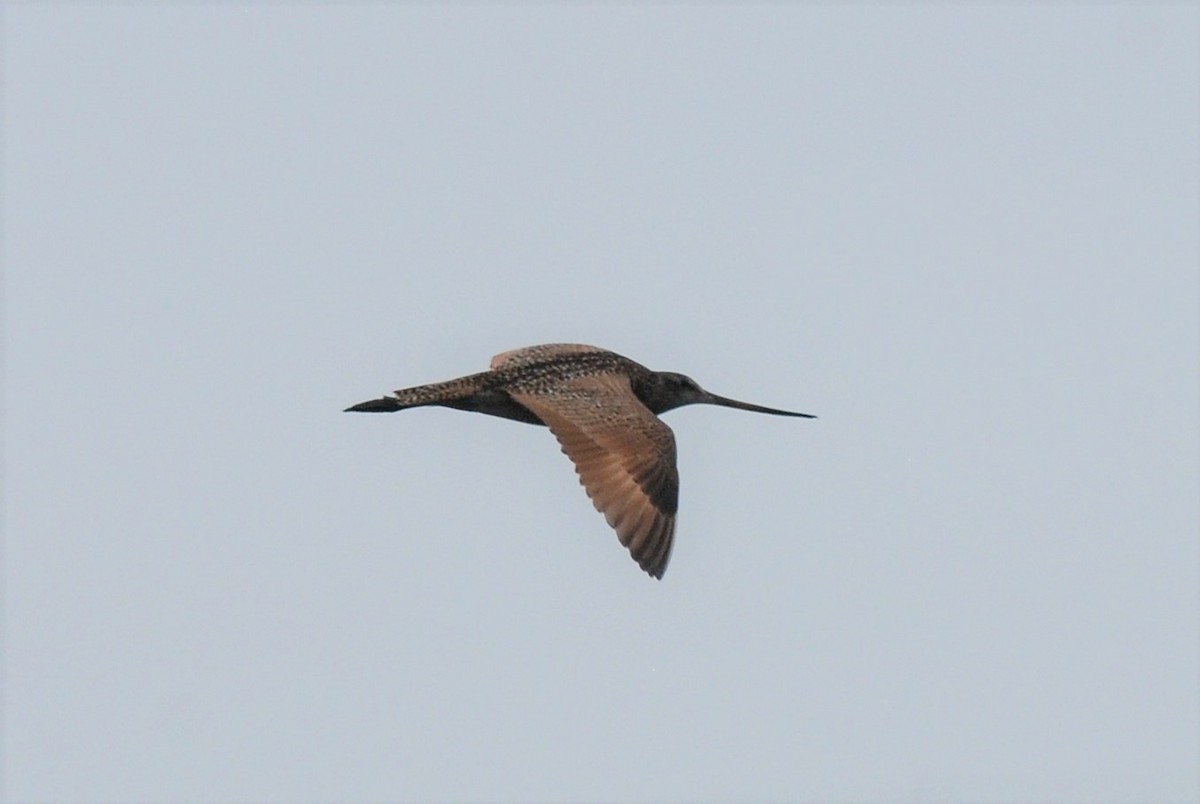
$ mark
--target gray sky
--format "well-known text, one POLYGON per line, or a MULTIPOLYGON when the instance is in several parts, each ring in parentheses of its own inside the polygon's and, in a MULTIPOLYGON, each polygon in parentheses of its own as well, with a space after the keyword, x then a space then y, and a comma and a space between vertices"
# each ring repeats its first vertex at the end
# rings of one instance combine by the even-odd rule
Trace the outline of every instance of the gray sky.
POLYGON ((484 800, 1193 801, 1200 795, 1200 346, 1199 10, 1190 4, 930 5, 201 4, 163 9, 137 4, 7 4, 4 10, 4 784, 10 801, 484 800), (681 511, 672 563, 662 583, 641 573, 588 501, 551 435, 542 429, 444 409, 352 417, 340 409, 392 389, 483 370, 494 352, 549 341, 593 342, 657 368, 685 371, 716 393, 820 415, 808 422, 696 406, 667 415, 679 443, 681 511))

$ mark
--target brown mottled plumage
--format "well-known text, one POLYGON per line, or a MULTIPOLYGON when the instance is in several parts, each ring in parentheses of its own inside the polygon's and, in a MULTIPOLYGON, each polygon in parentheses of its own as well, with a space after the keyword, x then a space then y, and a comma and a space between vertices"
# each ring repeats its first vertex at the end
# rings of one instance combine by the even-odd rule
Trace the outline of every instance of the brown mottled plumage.
POLYGON ((678 479, 674 435, 657 414, 688 404, 705 403, 778 415, 814 418, 808 415, 742 403, 706 392, 684 374, 656 372, 613 352, 580 344, 548 344, 504 352, 491 359, 491 370, 449 381, 400 390, 389 396, 355 405, 346 411, 383 412, 434 405, 478 412, 549 427, 574 465, 589 496, 642 569, 656 578, 663 576, 671 550, 678 499, 678 479))

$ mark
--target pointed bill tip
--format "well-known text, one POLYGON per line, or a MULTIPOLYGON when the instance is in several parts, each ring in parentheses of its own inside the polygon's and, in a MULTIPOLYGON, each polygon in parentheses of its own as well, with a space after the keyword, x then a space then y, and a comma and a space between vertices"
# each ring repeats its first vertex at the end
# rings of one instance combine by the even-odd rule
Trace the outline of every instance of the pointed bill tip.
POLYGON ((710 393, 705 401, 712 404, 737 409, 775 415, 816 419, 816 415, 772 408, 731 399, 710 393))

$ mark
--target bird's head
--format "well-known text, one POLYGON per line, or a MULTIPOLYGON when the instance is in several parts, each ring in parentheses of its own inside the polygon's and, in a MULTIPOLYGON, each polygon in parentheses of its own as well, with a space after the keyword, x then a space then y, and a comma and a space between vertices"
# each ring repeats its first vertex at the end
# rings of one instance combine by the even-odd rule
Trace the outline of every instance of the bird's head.
POLYGON ((686 405, 704 403, 710 395, 691 378, 684 374, 673 372, 656 372, 656 395, 664 406, 661 410, 669 410, 686 405))
POLYGON ((687 375, 674 372, 655 372, 655 386, 649 396, 651 409, 656 414, 689 404, 709 404, 775 415, 815 418, 812 414, 799 413, 770 408, 726 398, 707 391, 687 375))

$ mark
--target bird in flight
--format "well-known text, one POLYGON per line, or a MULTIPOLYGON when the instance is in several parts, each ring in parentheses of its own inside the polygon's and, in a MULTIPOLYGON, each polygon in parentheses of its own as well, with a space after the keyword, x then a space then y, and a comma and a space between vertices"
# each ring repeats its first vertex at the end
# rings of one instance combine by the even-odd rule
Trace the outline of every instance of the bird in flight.
POLYGON ((549 427, 572 462, 589 497, 642 569, 655 578, 662 578, 671 552, 678 499, 675 435, 657 415, 688 404, 709 404, 775 415, 810 418, 815 416, 754 405, 711 394, 684 374, 654 371, 614 352, 580 344, 546 344, 504 352, 491 359, 490 370, 448 381, 399 390, 392 395, 354 405, 345 412, 388 412, 423 406, 445 406, 549 427))

